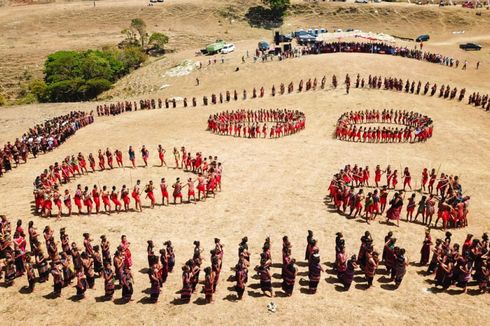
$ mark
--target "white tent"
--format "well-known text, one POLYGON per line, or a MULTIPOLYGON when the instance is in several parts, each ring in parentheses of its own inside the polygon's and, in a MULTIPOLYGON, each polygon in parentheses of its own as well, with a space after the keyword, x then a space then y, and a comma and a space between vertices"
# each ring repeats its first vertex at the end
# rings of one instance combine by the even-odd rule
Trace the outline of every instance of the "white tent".
POLYGON ((387 34, 379 33, 367 32, 363 32, 359 30, 348 32, 344 32, 322 33, 317 36, 317 41, 322 41, 327 42, 338 41, 339 39, 356 38, 361 38, 378 41, 385 42, 395 42, 395 38, 392 36, 387 34))

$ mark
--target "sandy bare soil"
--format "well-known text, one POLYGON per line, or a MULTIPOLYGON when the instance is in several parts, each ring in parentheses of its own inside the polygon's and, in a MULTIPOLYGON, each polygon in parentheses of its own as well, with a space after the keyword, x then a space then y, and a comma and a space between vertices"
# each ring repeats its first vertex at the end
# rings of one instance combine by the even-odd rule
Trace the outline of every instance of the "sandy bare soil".
MULTIPOLYGON (((344 164, 409 166, 418 181, 423 167, 441 167, 441 171, 460 176, 465 193, 472 196, 468 229, 454 230, 454 242, 462 243, 467 232, 479 237, 490 228, 486 212, 490 209, 489 197, 490 121, 488 113, 454 101, 382 91, 353 89, 349 95, 339 89, 190 109, 140 111, 109 118, 99 118, 55 151, 31 161, 0 178, 0 212, 12 219, 33 220, 41 231, 47 224, 55 228, 66 227, 71 239, 82 245, 82 232, 89 232, 97 240, 102 233, 108 236, 114 250, 122 234, 128 235, 133 253, 135 282, 135 302, 125 305, 95 301, 104 293, 102 280, 96 280, 96 290, 89 290, 85 301, 71 302, 75 289, 65 287, 61 298, 54 300, 45 298, 51 291, 51 282, 37 286, 34 294, 21 294, 19 289, 28 282, 22 277, 12 288, 0 288, 0 314, 8 326, 21 322, 43 324, 195 324, 213 323, 237 325, 264 322, 291 324, 433 324, 438 323, 476 325, 490 317, 488 295, 452 295, 448 293, 433 293, 422 268, 411 265, 400 289, 393 291, 385 290, 377 281, 374 289, 365 291, 358 288, 363 281, 360 273, 349 292, 338 292, 330 280, 336 275, 324 273, 317 294, 312 296, 299 291, 303 287, 297 283, 292 297, 268 299, 259 295, 258 280, 250 278, 244 302, 233 302, 228 279, 237 260, 237 246, 243 235, 249 237, 253 266, 257 264, 264 238, 271 235, 273 261, 280 264, 282 235, 288 235, 293 245, 293 256, 301 260, 308 228, 314 231, 319 243, 323 262, 333 262, 335 232, 343 231, 349 253, 357 253, 362 233, 369 229, 373 235, 375 247, 381 250, 383 238, 388 231, 393 230, 399 245, 406 248, 411 261, 418 261, 424 233, 424 226, 402 222, 399 228, 376 222, 369 226, 357 220, 348 220, 332 211, 323 203, 330 178, 344 164), (31 214, 32 180, 48 165, 70 154, 95 152, 100 148, 119 148, 125 153, 129 144, 138 148, 144 144, 149 147, 151 164, 157 164, 156 146, 161 143, 169 152, 173 146, 184 146, 193 152, 201 151, 206 155, 218 155, 224 166, 222 193, 204 203, 147 209, 142 214, 134 213, 64 218, 61 222, 40 218, 31 214), (344 111, 366 109, 396 108, 413 110, 433 117, 435 134, 428 142, 413 144, 353 144, 332 139, 336 120, 344 111), (301 133, 275 140, 249 139, 217 136, 205 131, 208 114, 237 108, 296 108, 306 113, 307 127, 301 133), (200 240, 206 254, 211 248, 215 236, 225 244, 223 271, 213 305, 201 305, 203 294, 194 294, 190 305, 173 305, 181 286, 179 268, 192 254, 192 241, 200 240), (165 240, 171 239, 176 247, 177 268, 165 284, 157 306, 138 302, 147 297, 148 276, 138 271, 146 267, 146 242, 150 238, 160 247, 165 240), (268 313, 266 306, 272 300, 279 306, 276 314, 268 313)), ((490 89, 488 48, 478 53, 462 53, 455 44, 463 37, 449 33, 462 27, 428 22, 425 27, 434 29, 434 43, 425 45, 431 50, 470 61, 469 69, 465 72, 437 65, 400 58, 360 54, 342 54, 305 57, 284 62, 252 63, 241 64, 241 57, 248 49, 251 54, 258 38, 270 36, 269 31, 247 29, 243 24, 230 27, 230 37, 237 41, 238 51, 227 58, 225 64, 212 65, 183 77, 161 77, 170 67, 186 59, 199 60, 193 54, 204 41, 196 36, 201 32, 210 40, 224 28, 213 14, 200 19, 179 19, 179 13, 158 23, 163 29, 172 28, 183 36, 187 26, 194 26, 190 32, 192 49, 179 51, 124 78, 105 97, 117 99, 129 98, 207 95, 213 92, 264 86, 313 77, 350 74, 378 74, 433 81, 488 93, 490 89), (482 61, 480 70, 473 69, 476 61, 482 61), (201 86, 195 87, 195 77, 201 78, 201 86), (161 84, 171 85, 159 91, 161 84), (135 91, 126 92, 130 85, 135 91)), ((96 46, 109 42, 106 33, 116 36, 133 14, 130 10, 137 2, 127 0, 116 6, 110 0, 96 3, 101 10, 112 4, 113 17, 104 25, 94 25, 91 18, 75 20, 89 3, 39 5, 34 13, 19 6, 0 10, 0 26, 4 28, 15 21, 22 31, 24 19, 50 19, 57 27, 62 22, 74 24, 51 33, 37 24, 38 43, 29 43, 35 36, 25 34, 10 47, 1 42, 0 54, 29 56, 39 50, 36 62, 45 54, 59 48, 96 46), (67 43, 58 43, 66 29, 85 36, 65 38, 67 43), (53 43, 44 42, 51 34, 53 43), (53 19, 59 10, 65 14, 53 19)), ((13 139, 34 123, 72 109, 94 110, 95 102, 1 108, 0 144, 13 139)), ((71 183, 121 185, 137 178, 156 181, 161 177, 173 180, 187 175, 172 169, 152 167, 146 170, 139 169, 130 175, 127 169, 85 176, 71 183)), ((480 21, 487 18, 449 8, 441 11, 445 16, 456 15, 472 21, 472 28, 465 36, 489 40, 480 21)), ((384 20, 362 22, 358 19, 323 23, 345 27, 356 24, 380 30, 389 23, 384 20)), ((304 26, 311 16, 288 18, 287 24, 304 26)), ((388 6, 382 7, 415 12, 422 7, 388 6)), ((419 25, 405 29, 407 34, 417 34, 426 28, 419 25)), ((405 23, 393 23, 390 28, 402 30, 405 23)), ((182 6, 196 6, 197 1, 185 1, 182 6)), ((443 231, 433 230, 433 237, 443 237, 443 231)), ((171 10, 158 8, 143 8, 141 14, 151 10, 171 10)), ((202 12, 219 1, 201 6, 202 12)), ((420 22, 416 12, 408 18, 420 22)), ((8 59, 1 62, 2 66, 10 65, 8 59)), ((299 267, 305 278, 306 267, 299 267)), ((280 273, 280 268, 273 268, 273 273, 280 273)))

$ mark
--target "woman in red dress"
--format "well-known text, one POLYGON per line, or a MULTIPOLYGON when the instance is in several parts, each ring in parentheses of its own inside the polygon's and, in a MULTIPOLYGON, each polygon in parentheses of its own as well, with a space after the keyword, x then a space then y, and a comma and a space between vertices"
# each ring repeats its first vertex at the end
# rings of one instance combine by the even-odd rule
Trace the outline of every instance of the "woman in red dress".
POLYGON ((165 199, 167 199, 167 207, 169 203, 169 198, 167 186, 165 179, 166 178, 162 178, 161 181, 160 186, 162 197, 162 205, 165 205, 165 199))
POLYGON ((119 198, 119 195, 117 191, 115 185, 114 187, 113 185, 112 190, 110 197, 111 201, 114 203, 115 207, 115 210, 118 214, 121 209, 122 206, 121 203, 118 198, 119 198))
POLYGON ((105 170, 105 158, 102 152, 103 151, 99 149, 98 153, 99 165, 100 170, 105 170))
POLYGON ((129 211, 130 201, 129 193, 129 189, 125 186, 127 185, 123 185, 121 191, 121 200, 122 200, 124 205, 124 209, 126 212, 129 211))
POLYGON ((100 194, 97 185, 94 185, 92 192, 92 197, 95 204, 96 215, 97 214, 98 214, 100 210, 100 194))
POLYGON ((166 151, 164 150, 166 149, 163 149, 162 145, 158 145, 158 153, 161 164, 160 166, 162 167, 163 165, 167 166, 167 164, 166 164, 164 156, 166 151))
POLYGON ((379 183, 381 180, 382 171, 381 170, 379 165, 377 165, 375 171, 375 184, 377 189, 379 187, 379 183))
POLYGON ((150 207, 153 208, 154 208, 155 204, 155 199, 154 192, 155 186, 154 188, 153 183, 151 180, 148 182, 150 183, 145 186, 145 193, 147 194, 147 198, 151 199, 150 200, 150 207))
POLYGON ((91 215, 93 205, 93 201, 91 197, 91 194, 87 185, 84 189, 83 196, 83 202, 87 209, 87 214, 90 215, 91 215))
POLYGON ((104 209, 106 213, 110 215, 111 213, 111 206, 109 196, 110 195, 107 189, 107 186, 104 185, 102 189, 102 194, 101 194, 103 205, 104 203, 104 209))
POLYGON ((131 195, 135 201, 135 209, 138 210, 138 208, 140 212, 142 212, 142 208, 140 196, 140 185, 141 181, 139 180, 137 180, 136 184, 134 187, 131 195))
POLYGON ((71 196, 68 189, 65 189, 63 202, 66 207, 67 207, 68 211, 68 216, 71 216, 72 208, 71 200, 71 196))
POLYGON ((404 178, 403 187, 404 192, 406 187, 407 186, 407 184, 411 191, 412 190, 411 183, 411 175, 408 167, 405 167, 404 171, 403 180, 404 178))
POLYGON ((399 192, 395 193, 394 197, 390 202, 390 207, 387 212, 387 221, 392 220, 396 220, 398 228, 399 226, 400 214, 403 207, 403 200, 399 192))
POLYGON ((58 221, 61 217, 62 213, 62 206, 61 195, 59 192, 57 184, 54 188, 53 195, 53 199, 54 203, 57 207, 58 208, 57 219, 58 221))
POLYGON ((78 210, 78 214, 81 215, 82 213, 82 191, 81 186, 79 183, 75 192, 74 199, 75 205, 77 206, 78 210))

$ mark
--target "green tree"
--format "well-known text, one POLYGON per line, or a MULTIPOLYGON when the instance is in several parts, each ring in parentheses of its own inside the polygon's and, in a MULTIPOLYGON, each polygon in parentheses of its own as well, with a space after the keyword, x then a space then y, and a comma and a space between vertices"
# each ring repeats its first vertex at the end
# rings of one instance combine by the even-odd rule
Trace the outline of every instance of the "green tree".
POLYGON ((143 48, 145 47, 145 43, 148 36, 147 35, 146 28, 146 24, 143 20, 139 18, 134 18, 136 19, 132 19, 131 24, 131 29, 136 31, 139 34, 141 47, 143 48))
POLYGON ((165 45, 169 42, 168 36, 162 33, 154 32, 156 33, 152 33, 149 39, 149 43, 147 43, 151 46, 153 46, 153 48, 159 50, 163 50, 165 45))
POLYGON ((43 80, 37 79, 30 81, 27 87, 28 88, 28 92, 34 96, 39 102, 43 102, 48 100, 47 87, 46 83, 43 80))
POLYGON ((96 97, 103 92, 108 90, 112 87, 112 83, 105 79, 96 78, 98 79, 93 79, 87 80, 85 84, 82 88, 84 94, 87 99, 94 98, 96 97))
POLYGON ((75 51, 60 51, 49 55, 45 63, 45 75, 44 80, 32 80, 24 89, 24 97, 25 101, 57 102, 74 101, 82 101, 89 100, 96 97, 103 92, 111 88, 113 83, 123 76, 139 66, 146 60, 147 56, 139 45, 119 49, 114 47, 101 50, 75 51))
POLYGON ((84 55, 80 63, 80 77, 86 80, 97 78, 101 78, 114 81, 116 79, 110 65, 109 61, 104 57, 100 51, 89 51, 84 53, 84 55))
POLYGON ((125 39, 122 43, 122 45, 127 46, 139 46, 139 42, 137 36, 137 35, 134 30, 130 28, 127 28, 121 31, 121 33, 125 35, 126 38, 125 39))
POLYGON ((85 82, 82 78, 78 77, 72 79, 64 80, 49 84, 47 89, 49 96, 50 102, 68 102, 81 101, 86 99, 83 86, 84 86, 85 82))
POLYGON ((82 57, 82 53, 74 51, 58 51, 48 56, 48 57, 45 63, 45 80, 47 84, 52 83, 73 78, 81 75, 80 65, 82 57))
POLYGON ((125 72, 128 73, 134 69, 138 68, 147 58, 146 54, 138 47, 129 47, 124 49, 119 53, 118 58, 123 64, 125 68, 125 72))
POLYGON ((290 0, 262 0, 264 4, 268 5, 271 9, 272 10, 276 12, 280 12, 284 13, 287 8, 288 8, 290 4, 290 0))

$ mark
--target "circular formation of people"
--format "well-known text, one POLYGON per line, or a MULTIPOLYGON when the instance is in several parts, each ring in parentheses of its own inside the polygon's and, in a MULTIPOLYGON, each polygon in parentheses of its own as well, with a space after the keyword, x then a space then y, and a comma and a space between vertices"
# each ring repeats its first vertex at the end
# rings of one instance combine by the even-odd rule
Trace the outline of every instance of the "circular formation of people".
POLYGON ((225 111, 208 116, 208 130, 215 134, 237 137, 252 138, 278 138, 294 134, 304 129, 306 121, 305 115, 302 111, 284 109, 254 110, 225 111))
MULTIPOLYGON (((450 229, 467 227, 470 197, 465 195, 458 176, 440 172, 440 168, 423 168, 419 187, 409 168, 375 167, 373 181, 369 166, 347 165, 333 176, 328 189, 331 208, 348 218, 362 218, 368 225, 386 213, 386 224, 400 225, 401 220, 427 226, 420 252, 419 267, 427 266, 426 276, 433 276, 436 291, 446 291, 453 286, 459 287, 462 292, 487 293, 490 274, 490 251, 488 234, 484 232, 479 239, 468 233, 461 246, 453 241, 450 229), (445 232, 445 239, 432 240, 431 229, 441 227, 445 232)), ((17 220, 15 228, 5 215, 0 215, 0 277, 6 287, 14 286, 17 278, 26 277, 28 286, 23 291, 34 292, 38 283, 53 281, 52 298, 60 297, 74 282, 76 300, 85 299, 98 278, 104 282, 104 300, 113 300, 117 289, 121 289, 121 302, 131 302, 134 291, 133 257, 127 237, 123 234, 114 254, 107 236, 101 235, 98 245, 90 233, 82 233, 83 247, 71 241, 65 228, 59 230, 60 242, 56 241, 54 229, 47 225, 41 234, 30 220, 25 234, 22 219, 17 220)), ((127 153, 130 164, 125 164, 122 150, 99 149, 96 154, 73 154, 51 165, 34 180, 34 212, 45 218, 78 215, 107 214, 133 211, 142 212, 144 200, 149 208, 170 205, 169 186, 164 176, 159 181, 162 205, 157 204, 156 185, 153 181, 130 180, 129 185, 76 185, 76 189, 67 189, 69 184, 84 175, 115 169, 149 168, 150 151, 144 144, 140 149, 142 165, 137 165, 136 150, 129 145, 127 153)), ((255 272, 263 295, 274 298, 273 269, 280 268, 281 289, 284 296, 292 296, 297 283, 308 293, 315 294, 320 284, 322 273, 327 272, 321 262, 319 245, 312 230, 308 231, 303 265, 292 254, 292 245, 287 235, 282 237, 282 264, 274 265, 271 252, 273 240, 267 235, 254 268, 247 237, 243 237, 238 245, 237 263, 232 269, 234 300, 241 300, 244 296, 251 269, 255 272), (301 266, 306 268, 307 280, 299 278, 301 266)), ((357 254, 348 253, 346 240, 341 232, 336 233, 333 268, 329 272, 338 276, 332 281, 348 292, 353 282, 360 283, 356 288, 367 289, 374 285, 376 275, 383 264, 389 279, 381 288, 394 290, 401 286, 410 262, 407 252, 398 242, 393 232, 389 232, 376 248, 370 230, 363 234, 357 254), (358 269, 365 275, 361 281, 354 279, 358 269)), ((338 140, 369 143, 407 143, 424 142, 433 136, 433 122, 430 117, 414 111, 386 109, 345 112, 338 120, 335 133, 338 140), (382 124, 393 124, 399 127, 386 126, 382 124), (368 128, 362 124, 374 124, 368 128)), ((248 138, 278 138, 291 135, 303 130, 306 125, 306 115, 298 110, 283 109, 253 110, 240 109, 212 114, 208 119, 208 130, 218 135, 248 138)), ((92 113, 72 112, 33 127, 15 142, 5 144, 0 153, 0 176, 22 161, 26 164, 28 156, 50 151, 62 144, 79 129, 95 121, 92 113)), ((203 201, 221 191, 222 165, 216 156, 204 156, 200 151, 193 155, 184 147, 173 147, 174 168, 197 175, 182 182, 179 176, 170 186, 174 205, 184 203, 183 192, 187 189, 187 204, 203 201)), ((209 266, 204 267, 204 250, 199 240, 194 241, 190 259, 181 259, 182 281, 179 302, 188 304, 194 296, 199 296, 198 286, 202 280, 205 303, 211 303, 222 275, 225 246, 217 237, 210 252, 209 266)), ((443 99, 463 101, 467 89, 450 86, 418 82, 393 77, 369 76, 366 80, 358 74, 354 82, 347 73, 344 83, 347 95, 352 85, 357 89, 381 89, 420 95, 437 96, 443 99)), ((161 248, 152 240, 147 240, 147 268, 143 269, 149 278, 148 302, 156 303, 178 261, 171 240, 165 240, 161 248)), ((460 62, 440 55, 392 48, 397 55, 458 67, 460 62)), ((247 99, 247 91, 232 90, 201 97, 203 106, 247 99)), ((113 104, 96 106, 97 117, 115 115, 139 109, 137 102, 126 101, 113 104)), ((295 87, 293 81, 272 87, 269 93, 263 86, 253 88, 251 99, 294 93, 295 87)), ((140 109, 176 108, 177 99, 139 100, 140 109)), ((327 78, 300 80, 297 89, 298 93, 327 88, 327 78)), ((318 51, 331 52, 353 48, 359 52, 374 51, 372 47, 357 47, 353 43, 324 44, 318 51)), ((489 96, 474 92, 469 96, 468 104, 490 110, 489 96)), ((156 150, 161 167, 169 167, 165 159, 166 151, 160 144, 156 150)), ((190 104, 183 98, 183 107, 197 107, 198 99, 192 96, 190 104)), ((333 74, 330 87, 335 90, 340 85, 333 74)), ((276 308, 272 302, 268 308, 274 312, 276 308)), ((385 51, 378 43, 376 51, 385 51)))
POLYGON ((433 122, 431 118, 416 112, 401 110, 385 109, 381 111, 372 109, 374 110, 356 111, 352 111, 342 114, 337 123, 336 132, 336 138, 340 140, 347 141, 370 143, 407 143, 423 142, 432 137, 433 131, 433 122), (375 127, 356 127, 363 124, 379 124, 375 127), (400 127, 385 127, 384 124, 391 124, 400 125, 400 127), (383 123, 383 127, 378 125, 383 123))
MULTIPOLYGON (((137 180, 134 186, 121 185, 120 190, 114 185, 110 186, 102 185, 84 186, 78 184, 71 197, 72 192, 67 188, 63 191, 60 187, 65 186, 78 177, 92 173, 127 167, 131 169, 150 167, 149 162, 150 152, 144 144, 140 150, 142 162, 141 166, 137 166, 136 153, 131 145, 128 150, 129 165, 125 165, 122 152, 118 149, 112 151, 108 148, 103 152, 100 148, 97 155, 98 163, 91 152, 88 156, 88 161, 82 153, 75 155, 68 156, 61 162, 56 162, 43 171, 34 181, 35 213, 48 218, 53 216, 53 202, 56 209, 55 215, 59 221, 62 215, 72 216, 72 202, 76 206, 78 215, 86 214, 87 215, 103 213, 107 214, 132 211, 143 212, 143 207, 141 195, 143 190, 149 202, 149 208, 155 208, 157 202, 155 192, 156 186, 151 179, 143 187, 141 180, 137 180), (131 196, 134 201, 134 209, 131 208, 131 196), (66 210, 63 214, 63 205, 66 210)), ((215 197, 217 191, 221 191, 221 179, 223 167, 217 156, 204 157, 200 151, 194 155, 183 146, 179 150, 175 146, 173 150, 174 164, 173 168, 198 175, 196 179, 189 177, 185 182, 178 176, 172 186, 172 196, 174 205, 183 203, 183 192, 187 187, 187 203, 194 203, 205 200, 210 196, 215 197)), ((159 184, 161 193, 161 206, 169 206, 169 192, 166 179, 162 177, 159 184)), ((160 167, 169 167, 165 159, 166 150, 159 144, 157 150, 160 167)))
POLYGON ((338 212, 350 218, 363 217, 368 225, 379 215, 383 215, 388 203, 389 207, 386 212, 387 223, 391 221, 396 221, 396 225, 399 226, 407 192, 412 192, 408 199, 406 207, 406 222, 418 222, 419 215, 421 219, 420 223, 430 228, 436 228, 440 219, 444 230, 449 227, 456 228, 466 227, 468 223, 468 217, 470 196, 465 196, 458 177, 440 172, 434 168, 430 171, 425 167, 421 173, 419 189, 412 189, 412 176, 409 167, 398 170, 388 165, 383 171, 378 164, 374 172, 374 184, 370 184, 371 172, 368 166, 364 168, 356 164, 346 166, 333 176, 329 186, 329 198, 338 212), (437 217, 433 225, 432 220, 436 210, 437 203, 437 217), (420 193, 420 198, 417 203, 415 191, 420 193), (380 186, 384 174, 387 182, 380 186), (392 198, 388 201, 389 191, 393 191, 392 198), (364 189, 375 188, 366 194, 364 189), (403 181, 397 189, 400 177, 403 181))

